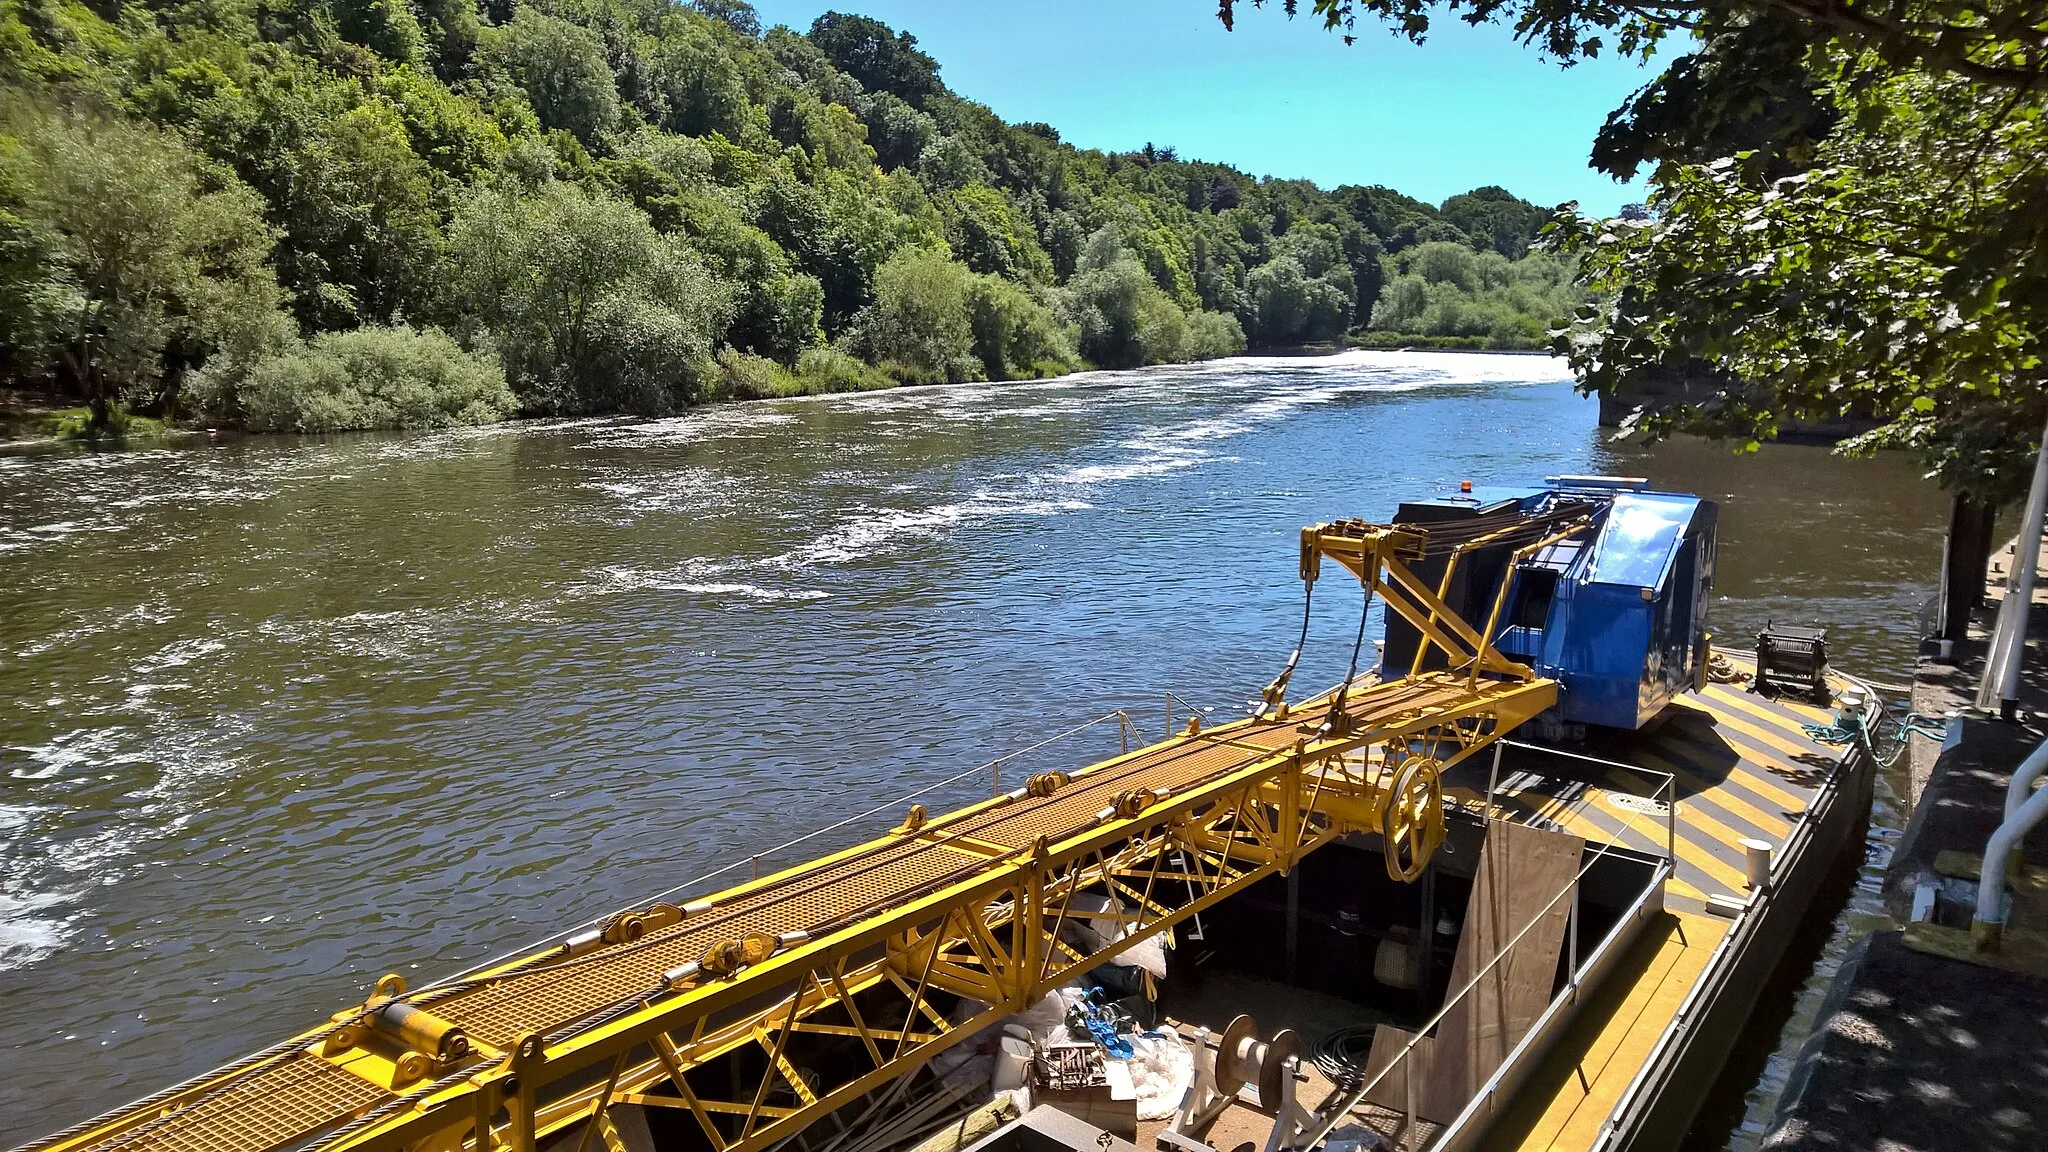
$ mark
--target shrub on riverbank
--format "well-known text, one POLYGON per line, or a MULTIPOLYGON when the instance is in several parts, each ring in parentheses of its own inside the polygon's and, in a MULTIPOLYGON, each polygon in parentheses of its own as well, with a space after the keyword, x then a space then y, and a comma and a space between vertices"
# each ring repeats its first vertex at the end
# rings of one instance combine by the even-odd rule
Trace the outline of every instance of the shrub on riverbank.
POLYGON ((1188 316, 1185 351, 1188 360, 1214 359, 1241 354, 1247 349, 1246 337, 1237 318, 1228 312, 1197 311, 1188 316))
POLYGON ((986 378, 985 367, 975 355, 973 329, 967 301, 973 273, 934 249, 910 248, 897 252, 876 271, 875 302, 858 316, 848 344, 876 363, 896 367, 894 373, 908 382, 957 383, 986 378))
POLYGON ((990 379, 1003 380, 1058 374, 1072 370, 1079 358, 1072 337, 1049 307, 1024 287, 994 276, 976 276, 968 290, 969 321, 972 334, 972 350, 990 379))
POLYGON ((727 348, 720 351, 716 358, 717 369, 707 386, 704 399, 711 402, 797 397, 883 389, 909 384, 941 382, 928 379, 919 368, 897 364, 874 366, 852 355, 827 348, 810 348, 801 354, 794 372, 770 359, 727 348))
POLYGON ((894 386, 897 382, 878 368, 850 355, 828 348, 810 348, 799 356, 796 378, 805 395, 874 390, 894 386))
POLYGON ((315 349, 325 333, 433 324, 467 349, 495 353, 522 413, 664 412, 718 396, 1049 375, 1085 366, 1127 367, 1231 354, 1253 343, 1330 339, 1372 317, 1388 256, 1430 241, 1518 254, 1545 213, 1494 189, 1439 209, 1383 188, 1323 189, 1180 159, 1169 147, 1110 153, 1072 148, 1047 124, 1011 124, 949 90, 913 38, 861 16, 827 15, 806 33, 762 26, 746 3, 505 0, 479 9, 307 1, 0 3, 0 386, 53 392, 106 426, 120 408, 165 419, 248 410, 285 425, 352 426, 380 411, 383 383, 341 384, 315 349), (254 379, 256 404, 220 406, 219 394, 254 379))
POLYGON ((519 407, 497 360, 487 353, 465 351, 441 331, 375 327, 323 334, 256 361, 243 379, 227 379, 224 374, 202 372, 192 386, 192 398, 204 418, 257 431, 323 433, 384 428, 421 429, 498 422, 519 407))
POLYGON ((1235 318, 1195 311, 1193 318, 1150 278, 1144 267, 1134 258, 1123 256, 1076 276, 1061 296, 1062 315, 1076 331, 1081 356, 1099 367, 1127 368, 1233 354, 1245 349, 1244 333, 1235 318))
POLYGON ((489 338, 502 355, 506 373, 526 410, 545 413, 666 412, 700 400, 716 337, 732 314, 732 287, 716 278, 680 238, 660 235, 644 214, 622 199, 555 181, 530 194, 499 187, 478 192, 457 211, 449 237, 451 270, 470 342, 489 338))
POLYGON ((1471 341, 1470 346, 1498 349, 1547 348, 1549 330, 1587 298, 1574 279, 1575 262, 1540 252, 1512 262, 1495 252, 1476 253, 1462 245, 1431 242, 1384 259, 1387 282, 1372 315, 1372 336, 1387 333, 1410 344, 1412 338, 1471 341))

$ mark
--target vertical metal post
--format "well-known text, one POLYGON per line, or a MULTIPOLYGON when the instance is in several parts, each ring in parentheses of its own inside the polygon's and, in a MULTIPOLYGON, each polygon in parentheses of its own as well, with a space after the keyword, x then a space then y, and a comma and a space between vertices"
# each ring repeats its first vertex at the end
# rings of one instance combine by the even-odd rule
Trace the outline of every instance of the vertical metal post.
POLYGON ((1575 990, 1580 983, 1579 959, 1579 931, 1581 908, 1581 885, 1576 876, 1572 882, 1572 896, 1568 922, 1568 962, 1569 984, 1575 990))
MULTIPOLYGON (((1962 545, 1970 502, 1962 494, 1951 497, 1951 508, 1948 526, 1944 536, 1937 592, 1937 607, 1933 637, 1954 641, 1963 637, 1958 633, 1963 630, 1953 628, 1956 574, 1952 571, 1962 553, 1962 545)), ((1960 614, 1967 621, 1967 609, 1960 614)))
POLYGON ((1666 797, 1667 811, 1667 859, 1675 873, 1676 860, 1675 845, 1676 800, 1674 779, 1667 778, 1663 791, 1666 797))
POLYGON ((1300 872, 1298 868, 1288 870, 1285 909, 1284 970, 1284 980, 1290 984, 1296 981, 1298 953, 1299 884, 1300 872))
MULTIPOLYGON (((2011 594, 2018 602, 2000 676, 1999 699, 2000 716, 2008 722, 2016 718, 2020 675, 2025 649, 2029 615, 2044 532, 2044 521, 2048 521, 2048 506, 2043 506, 2040 515, 2023 524, 2015 550, 2014 565, 2018 578, 2017 587, 2011 594)), ((2048 474, 2048 433, 2045 432, 2038 474, 2048 474)), ((2031 499, 2034 504, 2041 505, 2043 500, 2038 496, 2031 499)))
POLYGON ((2020 663, 2024 649, 2028 614, 2040 552, 2044 512, 2048 514, 2048 429, 2044 432, 2024 512, 2016 537, 2012 567, 1990 645, 1977 698, 1977 707, 1988 711, 1996 707, 2008 721, 2014 715, 2020 663))
POLYGON ((1001 796, 1000 760, 991 761, 991 797, 1001 796))
POLYGON ((756 880, 760 879, 760 856, 756 855, 751 858, 752 870, 752 878, 756 880))
POLYGON ((1118 713, 1119 721, 1120 753, 1127 755, 1129 751, 1130 724, 1127 716, 1121 709, 1118 713))
POLYGON ((1405 1113, 1401 1142, 1420 1152, 1421 1141, 1416 1139, 1417 1087, 1417 1078, 1413 1060, 1408 1059, 1414 1048, 1410 1047, 1402 1054, 1403 1073, 1405 1092, 1405 1113))
POLYGON ((1499 773, 1504 749, 1503 744, 1497 739, 1494 743, 1494 749, 1489 776, 1485 810, 1482 819, 1492 820, 1499 773))
POLYGON ((1165 696, 1165 739, 1171 739, 1173 735, 1173 698, 1170 692, 1165 696))

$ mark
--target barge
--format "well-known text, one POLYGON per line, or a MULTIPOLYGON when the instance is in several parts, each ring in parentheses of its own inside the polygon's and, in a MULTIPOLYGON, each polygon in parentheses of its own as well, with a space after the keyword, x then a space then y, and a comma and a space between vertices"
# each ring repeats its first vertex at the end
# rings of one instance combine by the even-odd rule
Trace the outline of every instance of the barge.
POLYGON ((1608 1149, 1673 1147, 1687 1128, 1817 887, 1858 837, 1869 810, 1875 699, 1827 665, 1820 636, 1766 632, 1753 655, 1715 649, 1706 628, 1716 536, 1713 504, 1619 478, 1559 477, 1538 488, 1463 490, 1402 505, 1391 524, 1341 521, 1302 531, 1303 641, 1244 719, 1208 725, 1200 713, 1140 747, 1123 712, 1075 729, 1117 732, 1121 747, 1093 764, 1054 767, 1065 744, 1048 740, 1005 792, 996 760, 990 798, 943 815, 909 803, 877 838, 710 892, 671 893, 577 927, 521 956, 416 989, 388 975, 357 1005, 247 1058, 27 1145, 22 1152, 137 1149, 342 1152, 880 1152, 903 1147, 1240 1149, 1608 1149), (1319 589, 1362 591, 1347 676, 1327 692, 1289 698, 1319 589), (1140 1118, 1129 1087, 1139 1051, 1160 1057, 1166 1102, 1140 1118), (1042 1106, 983 1136, 1024 1095, 1042 1106))

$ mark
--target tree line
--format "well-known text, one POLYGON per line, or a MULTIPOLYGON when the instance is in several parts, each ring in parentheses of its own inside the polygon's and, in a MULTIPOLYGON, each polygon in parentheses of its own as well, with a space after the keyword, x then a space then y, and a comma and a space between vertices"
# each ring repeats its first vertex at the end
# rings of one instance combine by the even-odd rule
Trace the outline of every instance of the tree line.
POLYGON ((1560 258, 1527 250, 1550 213, 1493 187, 1431 205, 1387 189, 1259 178, 1152 146, 1121 154, 1071 148, 1048 124, 1012 124, 950 90, 914 37, 857 14, 826 13, 805 33, 762 23, 736 0, 0 0, 0 380, 85 404, 96 432, 138 413, 273 431, 435 426, 533 414, 666 411, 708 400, 1056 374, 1084 366, 1130 367, 1345 338, 1534 347, 1583 297, 1560 258))

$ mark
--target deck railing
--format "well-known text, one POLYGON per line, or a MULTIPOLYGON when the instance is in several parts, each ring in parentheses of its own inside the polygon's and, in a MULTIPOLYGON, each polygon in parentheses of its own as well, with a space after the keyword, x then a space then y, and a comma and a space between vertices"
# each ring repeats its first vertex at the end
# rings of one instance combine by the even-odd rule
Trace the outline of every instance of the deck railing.
MULTIPOLYGON (((1643 921, 1660 906, 1664 884, 1675 868, 1675 781, 1672 776, 1576 753, 1517 742, 1498 741, 1486 797, 1486 819, 1493 821, 1499 785, 1502 744, 1526 752, 1551 755, 1606 769, 1620 767, 1636 775, 1664 777, 1647 799, 1663 803, 1667 852, 1607 934, 1581 963, 1579 941, 1581 881, 1605 859, 1629 851, 1617 843, 1601 842, 1585 857, 1575 875, 1522 923, 1506 946, 1465 982, 1383 1067, 1369 1073, 1320 1113, 1317 1124, 1286 1144, 1297 1149, 1314 1148, 1398 1071, 1402 1075, 1404 1103, 1397 1131, 1390 1134, 1394 1152, 1425 1147, 1418 1124, 1419 1070, 1412 1067, 1417 1047, 1522 945, 1531 932, 1564 901, 1570 901, 1567 922, 1567 981, 1526 1033, 1454 1120, 1433 1135, 1440 1151, 1472 1142, 1481 1132, 1479 1121, 1492 1115, 1527 1071, 1534 1051, 1554 1038, 1586 984, 1595 983, 1625 950, 1643 921)), ((1631 831, 1647 814, 1631 811, 1622 830, 1631 831)))
MULTIPOLYGON (((1661 783, 1645 798, 1664 805, 1665 833, 1665 858, 1676 867, 1676 779, 1674 774, 1556 748, 1503 738, 1495 743, 1486 799, 1486 818, 1493 819, 1503 753, 1509 748, 1532 754, 1557 758, 1576 764, 1590 765, 1605 772, 1619 771, 1627 775, 1662 779, 1661 783)), ((1624 825, 1624 831, 1630 830, 1634 823, 1632 814, 1629 822, 1624 825)))

